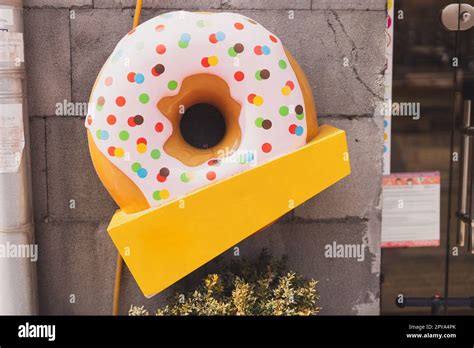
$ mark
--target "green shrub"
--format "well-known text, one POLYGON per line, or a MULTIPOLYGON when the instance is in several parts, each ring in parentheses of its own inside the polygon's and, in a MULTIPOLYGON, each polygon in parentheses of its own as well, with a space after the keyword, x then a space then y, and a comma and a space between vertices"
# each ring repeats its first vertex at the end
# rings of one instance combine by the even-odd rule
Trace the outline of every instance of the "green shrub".
MULTIPOLYGON (((177 294, 170 300, 170 304, 156 311, 156 315, 316 315, 320 309, 317 305, 319 298, 316 288, 317 282, 313 279, 307 280, 297 273, 285 270, 286 259, 274 260, 264 249, 256 262, 249 262, 245 260, 238 262, 233 260, 220 274, 209 274, 196 289, 185 295, 177 294)), ((148 315, 148 311, 144 307, 130 306, 129 315, 148 315)))

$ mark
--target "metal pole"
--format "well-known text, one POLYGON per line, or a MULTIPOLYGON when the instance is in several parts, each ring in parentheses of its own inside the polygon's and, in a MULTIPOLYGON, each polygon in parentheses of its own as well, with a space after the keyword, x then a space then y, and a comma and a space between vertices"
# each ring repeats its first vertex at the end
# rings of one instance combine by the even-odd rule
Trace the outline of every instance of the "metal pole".
POLYGON ((0 0, 0 315, 26 315, 37 314, 36 263, 38 249, 34 240, 34 224, 31 191, 28 117, 26 99, 26 90, 23 35, 23 9, 21 0, 0 0))

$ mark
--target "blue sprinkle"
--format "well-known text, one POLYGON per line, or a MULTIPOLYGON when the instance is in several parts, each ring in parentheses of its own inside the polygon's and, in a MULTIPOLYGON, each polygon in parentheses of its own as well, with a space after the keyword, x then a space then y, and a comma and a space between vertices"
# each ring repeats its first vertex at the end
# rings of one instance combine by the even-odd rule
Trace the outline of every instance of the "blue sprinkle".
POLYGON ((147 175, 147 170, 144 168, 140 168, 137 172, 138 176, 141 178, 145 178, 147 175))
POLYGON ((295 133, 297 136, 301 136, 302 135, 304 130, 303 127, 299 126, 295 129, 295 133))
POLYGON ((262 46, 262 50, 261 48, 263 54, 265 55, 269 55, 270 53, 271 52, 269 47, 267 46, 262 46))
POLYGON ((216 37, 218 41, 223 41, 225 38, 225 33, 219 31, 219 32, 216 33, 216 37))
POLYGON ((135 75, 135 82, 139 84, 143 83, 144 81, 144 75, 139 73, 135 75))
POLYGON ((189 42, 191 39, 191 38, 190 34, 186 33, 185 33, 181 35, 181 41, 185 42, 189 42))

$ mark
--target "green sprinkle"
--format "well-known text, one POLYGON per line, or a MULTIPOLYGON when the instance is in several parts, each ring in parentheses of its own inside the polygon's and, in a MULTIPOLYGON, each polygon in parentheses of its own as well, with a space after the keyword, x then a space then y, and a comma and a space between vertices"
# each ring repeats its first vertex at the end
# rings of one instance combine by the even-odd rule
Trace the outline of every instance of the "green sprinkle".
POLYGON ((235 50, 233 46, 229 48, 228 51, 229 56, 234 57, 238 56, 237 55, 237 52, 235 50))
POLYGON ((157 159, 159 159, 161 155, 160 151, 157 149, 155 149, 151 151, 151 157, 156 160, 157 159))
POLYGON ((139 101, 143 104, 145 104, 149 102, 149 98, 150 99, 148 94, 144 93, 141 93, 139 97, 139 101))
POLYGON ((129 133, 126 131, 121 131, 119 134, 119 138, 124 141, 128 140, 129 138, 129 133))
POLYGON ((258 128, 262 127, 262 124, 264 120, 264 119, 260 117, 255 120, 255 124, 258 128))
POLYGON ((175 90, 176 89, 178 85, 177 81, 173 80, 172 80, 168 82, 168 89, 173 90, 175 90))
POLYGON ((139 169, 140 171, 141 167, 140 163, 136 162, 132 164, 132 167, 131 167, 134 172, 138 172, 139 169))
POLYGON ((287 106, 281 106, 279 110, 280 115, 283 116, 287 116, 289 114, 289 110, 287 106))

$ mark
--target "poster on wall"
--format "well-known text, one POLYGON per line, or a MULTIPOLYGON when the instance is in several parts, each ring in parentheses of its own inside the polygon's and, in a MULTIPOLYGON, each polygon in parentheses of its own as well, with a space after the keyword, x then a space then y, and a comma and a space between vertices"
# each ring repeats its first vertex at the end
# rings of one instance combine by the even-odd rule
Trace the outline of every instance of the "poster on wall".
POLYGON ((440 246, 440 172, 415 172, 413 173, 395 173, 384 176, 383 181, 382 239, 381 244, 382 248, 401 247, 415 247, 440 246))

